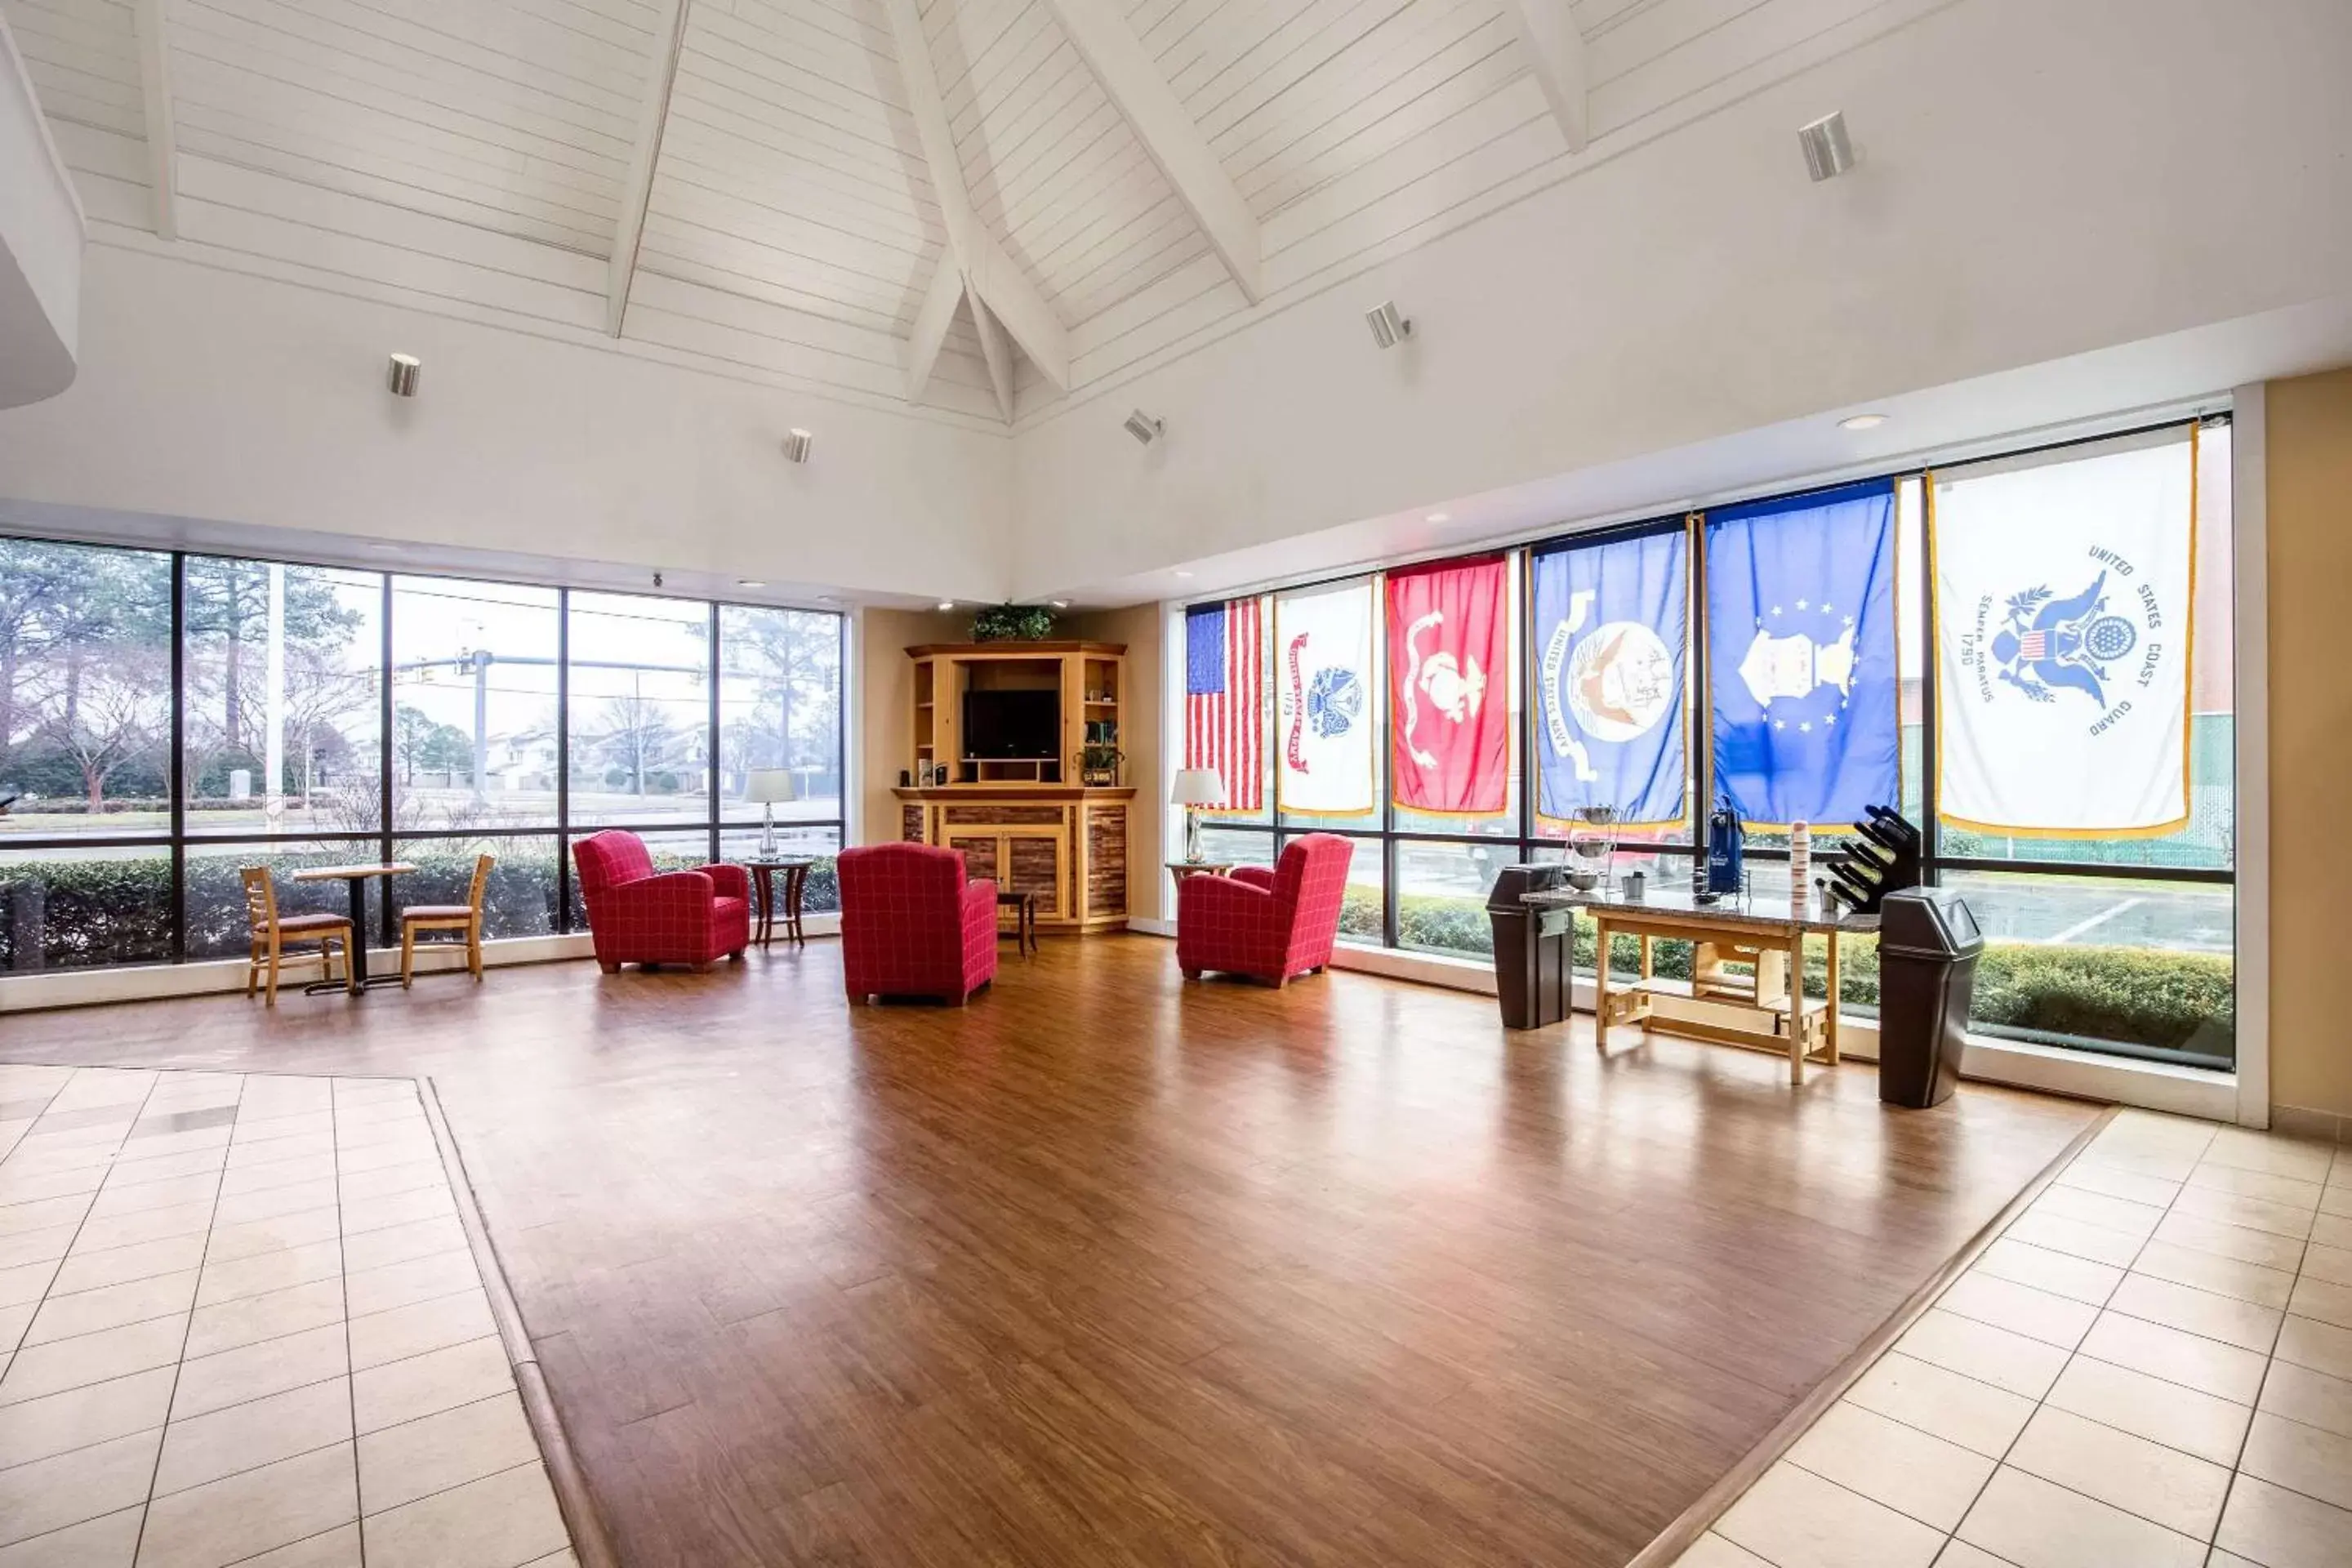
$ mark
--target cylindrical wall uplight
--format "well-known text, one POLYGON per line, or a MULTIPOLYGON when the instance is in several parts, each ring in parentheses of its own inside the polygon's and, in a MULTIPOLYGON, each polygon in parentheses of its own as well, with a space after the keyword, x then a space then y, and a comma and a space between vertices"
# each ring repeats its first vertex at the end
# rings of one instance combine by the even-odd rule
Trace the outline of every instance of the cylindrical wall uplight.
POLYGON ((421 359, 412 354, 395 353, 390 356, 387 383, 390 391, 395 395, 406 398, 416 396, 421 369, 421 359))

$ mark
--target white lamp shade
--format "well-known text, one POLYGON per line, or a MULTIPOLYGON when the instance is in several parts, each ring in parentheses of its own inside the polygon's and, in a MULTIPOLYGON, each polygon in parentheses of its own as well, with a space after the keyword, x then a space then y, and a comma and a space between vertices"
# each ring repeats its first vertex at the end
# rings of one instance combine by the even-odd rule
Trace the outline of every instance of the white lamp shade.
POLYGON ((1215 769, 1189 768, 1177 770, 1173 776, 1171 798, 1171 804, 1192 806, 1212 806, 1225 804, 1226 793, 1220 774, 1215 769))
POLYGON ((793 773, 787 769, 751 769, 746 775, 744 799, 751 804, 770 804, 790 802, 798 799, 793 773))

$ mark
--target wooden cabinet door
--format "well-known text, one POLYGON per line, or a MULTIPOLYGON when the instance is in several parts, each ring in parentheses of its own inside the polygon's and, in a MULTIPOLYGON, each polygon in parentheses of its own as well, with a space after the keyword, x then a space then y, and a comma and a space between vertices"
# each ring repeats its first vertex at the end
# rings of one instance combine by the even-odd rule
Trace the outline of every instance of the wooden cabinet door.
POLYGON ((944 847, 963 852, 967 877, 973 879, 996 879, 1003 861, 1001 836, 993 831, 975 829, 949 829, 942 837, 944 847))
POLYGON ((1066 837, 1060 829, 1007 831, 1002 841, 1000 884, 1009 890, 1034 893, 1040 920, 1062 919, 1068 911, 1063 892, 1067 884, 1066 837))

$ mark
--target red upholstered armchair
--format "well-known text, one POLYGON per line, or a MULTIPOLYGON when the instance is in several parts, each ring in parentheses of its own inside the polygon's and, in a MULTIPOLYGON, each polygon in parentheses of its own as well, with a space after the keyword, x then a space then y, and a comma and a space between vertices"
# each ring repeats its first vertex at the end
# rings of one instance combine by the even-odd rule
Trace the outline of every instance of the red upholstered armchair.
POLYGON ((579 841, 572 847, 597 960, 604 973, 616 973, 623 963, 700 964, 724 955, 740 960, 750 941, 750 892, 748 874, 742 868, 725 864, 656 875, 646 846, 635 833, 608 829, 579 841))
POLYGON ((845 986, 854 1005, 875 996, 930 996, 961 1005, 997 972, 995 883, 986 879, 967 881, 963 857, 960 851, 916 844, 897 843, 846 849, 837 858, 845 986))
POLYGON ((1320 970, 1328 963, 1336 936, 1353 847, 1349 839, 1328 834, 1311 834, 1287 844, 1276 868, 1238 868, 1231 877, 1192 875, 1179 883, 1178 959, 1187 979, 1210 970, 1244 973, 1282 987, 1293 976, 1320 970))

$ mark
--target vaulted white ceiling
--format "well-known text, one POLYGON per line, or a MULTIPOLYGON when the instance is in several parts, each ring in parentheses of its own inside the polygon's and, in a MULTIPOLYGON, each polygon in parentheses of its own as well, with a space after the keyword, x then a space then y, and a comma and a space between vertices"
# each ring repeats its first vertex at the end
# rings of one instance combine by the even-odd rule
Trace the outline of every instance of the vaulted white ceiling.
POLYGON ((1894 0, 0 0, 101 243, 169 247, 208 263, 543 332, 616 335, 629 350, 979 423, 1018 418, 1211 336, 1265 301, 1278 304, 1467 222, 1579 166, 1579 148, 1760 72, 1841 31, 1858 40, 1918 9, 1894 0))

